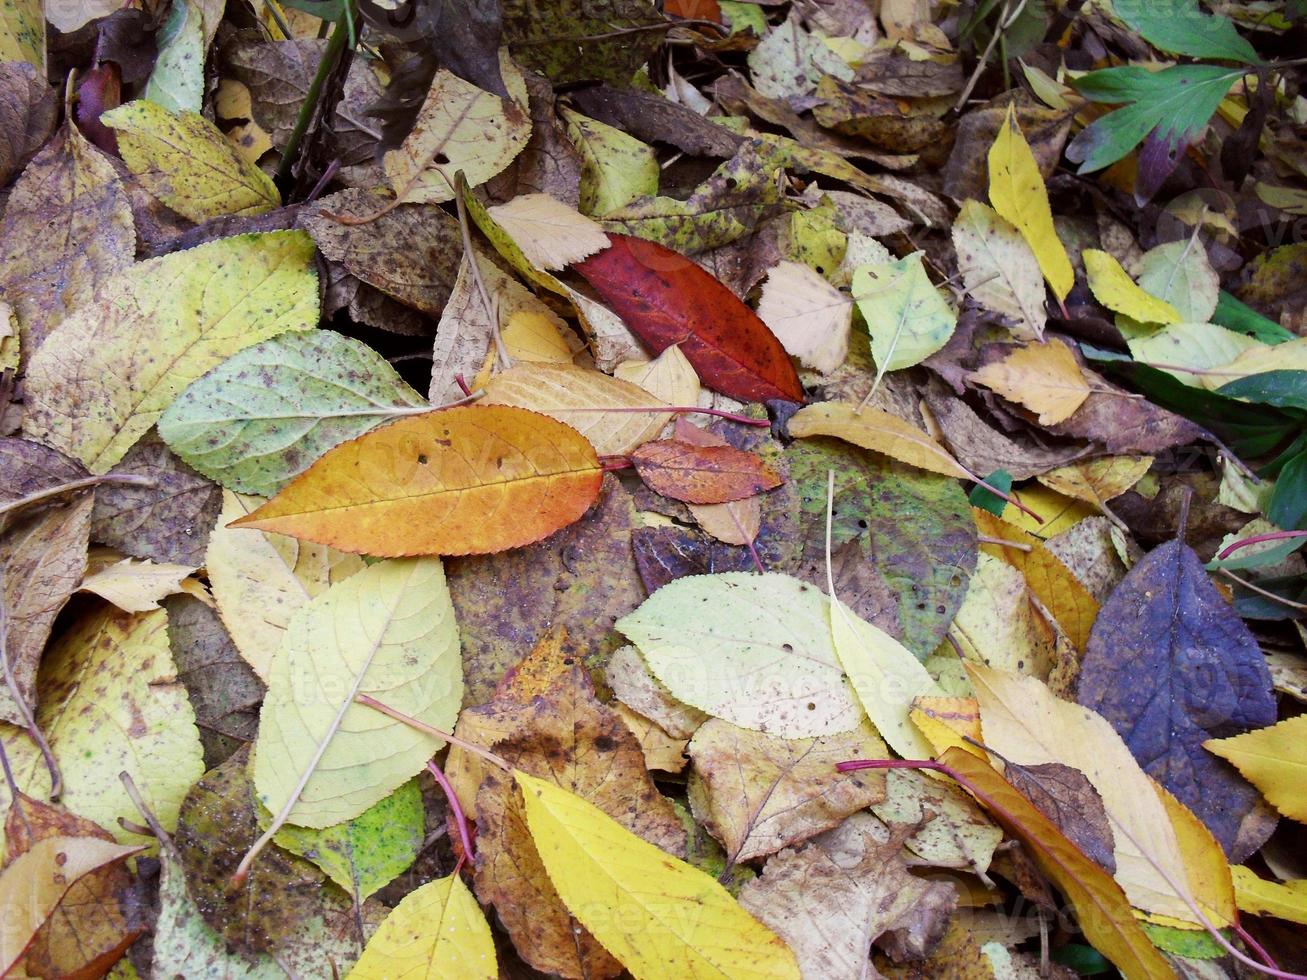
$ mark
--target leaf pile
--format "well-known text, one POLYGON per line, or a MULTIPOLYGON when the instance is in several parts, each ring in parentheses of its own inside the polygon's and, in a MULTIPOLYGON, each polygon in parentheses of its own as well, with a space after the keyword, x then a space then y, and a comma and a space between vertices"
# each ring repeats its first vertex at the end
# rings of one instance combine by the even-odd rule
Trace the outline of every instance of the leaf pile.
POLYGON ((1307 258, 1301 3, 675 0, 120 2, 7 0, 0 21, 0 257, 0 912, 0 975, 38 977, 926 978, 1303 976, 1307 875, 1300 859, 1307 816, 1307 258))

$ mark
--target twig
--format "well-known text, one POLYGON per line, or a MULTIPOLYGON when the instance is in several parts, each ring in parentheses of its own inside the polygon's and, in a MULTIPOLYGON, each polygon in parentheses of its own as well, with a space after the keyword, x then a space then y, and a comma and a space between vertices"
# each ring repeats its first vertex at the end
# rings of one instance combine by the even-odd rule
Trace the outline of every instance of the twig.
POLYGON ((463 851, 454 869, 453 874, 458 874, 466 860, 476 861, 467 820, 457 795, 445 774, 433 761, 429 761, 427 767, 445 794, 455 821, 463 851))
POLYGON ((0 506, 0 517, 35 503, 70 492, 93 487, 106 483, 147 487, 154 487, 158 485, 152 478, 136 474, 118 474, 108 473, 103 475, 84 478, 57 485, 8 502, 0 506))
POLYGON ((1028 0, 1021 0, 1017 8, 1009 13, 1011 6, 1010 0, 1007 1, 1000 17, 996 19, 994 32, 979 59, 976 67, 954 107, 954 112, 960 112, 983 74, 993 50, 1006 31, 1023 12, 1028 0))
POLYGON ((470 228, 464 196, 467 189, 466 178, 461 170, 455 175, 455 200, 464 250, 464 257, 482 302, 492 333, 500 368, 506 369, 512 366, 512 360, 503 341, 500 329, 498 307, 493 301, 482 277, 477 258, 471 239, 470 228))
POLYGON ((346 46, 346 41, 352 34, 349 25, 351 15, 351 0, 343 0, 342 12, 330 36, 314 76, 306 93, 277 169, 274 180, 278 187, 284 188, 290 180, 299 153, 300 145, 317 110, 322 88, 346 46))
MULTIPOLYGON (((7 641, 8 633, 8 610, 3 600, 4 594, 3 570, 0 570, 0 663, 2 663, 5 682, 16 709, 23 721, 23 726, 42 754, 51 778, 50 800, 56 801, 61 797, 63 788, 61 771, 49 745, 37 724, 33 713, 17 684, 9 654, 7 641)), ((6 759, 6 776, 12 778, 6 759)))
POLYGON ((771 423, 764 419, 757 419, 716 409, 682 406, 627 407, 562 407, 549 409, 550 414, 561 412, 645 413, 662 414, 701 414, 726 419, 740 424, 757 427, 769 427, 771 423))
POLYGON ((1007 548, 1011 548, 1028 553, 1033 552, 1033 547, 1029 544, 983 535, 978 535, 977 539, 980 543, 991 544, 1007 548))
POLYGON ((512 767, 501 757, 482 747, 405 714, 377 700, 369 695, 360 693, 354 698, 355 702, 372 708, 418 730, 437 737, 477 756, 505 771, 512 771, 512 767))

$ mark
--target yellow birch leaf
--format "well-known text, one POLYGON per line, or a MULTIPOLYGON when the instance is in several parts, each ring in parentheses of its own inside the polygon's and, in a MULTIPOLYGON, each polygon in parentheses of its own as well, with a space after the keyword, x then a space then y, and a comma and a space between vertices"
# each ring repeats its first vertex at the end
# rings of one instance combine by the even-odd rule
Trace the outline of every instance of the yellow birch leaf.
POLYGON ((486 395, 480 403, 487 405, 511 405, 545 414, 572 427, 589 441, 599 455, 623 455, 655 437, 671 418, 671 413, 604 411, 608 409, 662 407, 659 400, 640 387, 591 369, 572 365, 535 363, 519 365, 494 376, 486 386, 486 395))
POLYGON ((390 913, 369 941, 347 980, 419 980, 430 977, 457 977, 461 980, 495 980, 499 975, 493 940, 482 909, 457 873, 425 884, 409 893, 390 913))
POLYGON ((278 534, 267 534, 256 529, 228 526, 256 510, 263 500, 224 490, 222 511, 210 535, 204 564, 219 613, 241 656, 266 683, 272 659, 280 644, 288 624, 297 610, 336 582, 342 581, 366 567, 362 559, 321 545, 278 534))
POLYGON ((1180 322, 1184 319, 1174 306, 1149 294, 1134 282, 1118 260, 1109 253, 1098 249, 1085 249, 1082 255, 1090 288, 1096 298, 1107 308, 1142 323, 1172 324, 1180 322))
POLYGON ((46 18, 41 0, 3 0, 0 4, 0 61, 24 61, 35 67, 43 80, 46 74, 46 18))
POLYGON ((260 802, 275 815, 263 838, 270 839, 285 822, 319 829, 357 816, 418 773, 444 742, 355 701, 357 695, 366 694, 429 725, 448 730, 456 720, 463 693, 462 665, 453 607, 439 558, 387 560, 370 566, 303 606, 291 621, 270 670, 255 749, 252 775, 260 802))
POLYGON ((651 360, 624 360, 613 368, 613 376, 641 387, 661 402, 674 406, 698 406, 701 386, 697 373, 682 352, 679 344, 673 344, 651 360))
POLYGON ((1070 464, 1038 475, 1038 481, 1051 489, 1074 499, 1083 501, 1105 510, 1105 504, 1133 487, 1148 471, 1155 458, 1151 456, 1117 456, 1070 464))
POLYGON ((513 98, 504 98, 482 89, 443 68, 437 71, 411 130, 400 147, 385 153, 382 166, 400 203, 437 203, 453 200, 455 173, 463 171, 470 189, 502 172, 524 149, 532 132, 523 77, 509 59, 501 56, 500 67, 506 85, 513 98))
POLYGON ((1207 740, 1204 747, 1230 762, 1283 814, 1300 822, 1307 822, 1307 715, 1299 715, 1274 725, 1228 738, 1207 740))
POLYGON ((1294 923, 1307 925, 1307 880, 1291 880, 1280 884, 1261 878, 1249 868, 1235 865, 1231 870, 1234 883, 1237 904, 1240 910, 1254 915, 1268 915, 1294 923))
POLYGON ((995 211, 1018 229, 1034 253, 1044 277, 1059 300, 1064 300, 1074 285, 1074 271, 1066 251, 1055 230, 1046 188, 1036 160, 1015 118, 1014 108, 1010 105, 1007 117, 988 153, 989 197, 995 211))
POLYGON ((985 366, 971 375, 971 379, 1038 414, 1039 423, 1046 426, 1061 423, 1073 415, 1092 391, 1070 349, 1064 342, 1055 339, 1044 343, 1032 343, 1013 351, 1000 361, 985 366))
POLYGON ((82 461, 93 473, 104 473, 117 463, 186 387, 239 350, 289 330, 306 330, 316 325, 319 316, 313 240, 302 231, 285 231, 230 237, 133 265, 104 284, 94 300, 62 321, 32 358, 26 380, 28 412, 24 420, 25 434, 82 461))
POLYGON ((281 206, 280 196, 270 177, 242 154, 235 144, 202 115, 188 111, 173 113, 151 101, 141 99, 102 113, 101 120, 116 132, 121 157, 146 190, 176 212, 196 222, 227 215, 255 215, 281 206))
POLYGON ((975 479, 974 475, 954 459, 945 448, 924 431, 896 416, 870 407, 859 410, 855 405, 843 402, 821 402, 802 407, 789 421, 788 428, 791 435, 800 438, 812 436, 833 436, 860 447, 887 455, 900 461, 942 475, 964 479, 975 479))
MULTIPOLYGON (((1054 762, 1080 770, 1100 794, 1114 832, 1115 877, 1135 907, 1193 924, 1196 918, 1159 869, 1174 882, 1188 882, 1198 904, 1219 927, 1231 922, 1233 911, 1228 867, 1224 873, 1224 881, 1192 878, 1186 866, 1186 853, 1166 804, 1118 734, 1105 719, 1088 708, 1056 698, 1037 678, 1019 676, 968 662, 967 670, 980 706, 985 743, 1013 763, 1028 766, 1054 762)), ((1206 868, 1211 855, 1199 855, 1206 868)), ((1219 863, 1225 860, 1213 843, 1219 863)))
POLYGON ((501 338, 511 359, 538 363, 572 364, 572 351, 553 316, 531 309, 520 309, 509 315, 501 331, 501 338))
POLYGON ((909 650, 887 633, 862 619, 846 605, 836 599, 831 602, 830 618, 836 655, 861 704, 884 741, 903 758, 922 759, 931 757, 931 744, 910 721, 909 715, 914 699, 920 696, 939 696, 944 693, 922 664, 909 650))
POLYGON ((788 945, 742 908, 718 881, 628 831, 598 808, 550 782, 519 772, 513 773, 524 798, 527 823, 549 878, 569 911, 637 978, 721 978, 771 980, 801 977, 797 962, 788 945))
POLYGON ((518 195, 508 202, 488 209, 489 215, 513 240, 528 260, 539 268, 551 271, 559 270, 609 246, 608 236, 597 223, 545 193, 518 195))

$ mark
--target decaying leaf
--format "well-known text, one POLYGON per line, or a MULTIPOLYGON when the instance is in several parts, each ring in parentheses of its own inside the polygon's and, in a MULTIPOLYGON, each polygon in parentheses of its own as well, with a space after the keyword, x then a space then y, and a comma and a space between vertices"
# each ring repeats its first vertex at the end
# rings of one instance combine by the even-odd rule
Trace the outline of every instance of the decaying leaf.
POLYGON ((694 504, 718 504, 743 499, 778 486, 783 478, 760 457, 725 445, 703 445, 672 439, 646 443, 631 453, 630 458, 641 478, 649 487, 664 496, 694 504))
POLYGON ((971 376, 973 380, 1026 407, 1037 414, 1040 425, 1053 425, 1064 421, 1076 411, 1089 395, 1091 391, 1070 349, 1059 339, 1015 349, 1002 360, 985 366, 971 376))

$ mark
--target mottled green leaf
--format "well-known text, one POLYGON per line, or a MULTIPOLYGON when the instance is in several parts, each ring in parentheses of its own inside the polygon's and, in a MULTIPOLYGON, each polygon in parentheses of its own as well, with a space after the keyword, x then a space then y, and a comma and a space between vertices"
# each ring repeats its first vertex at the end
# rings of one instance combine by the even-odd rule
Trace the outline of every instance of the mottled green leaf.
POLYGON ((502 0, 503 38, 520 64, 547 75, 554 83, 594 80, 623 84, 630 82, 636 70, 646 63, 661 43, 669 21, 665 21, 652 0, 502 0))
POLYGON ((618 129, 564 107, 560 111, 567 123, 568 134, 582 156, 579 209, 584 214, 599 217, 624 206, 639 197, 656 195, 658 189, 660 170, 655 152, 650 145, 618 129))

